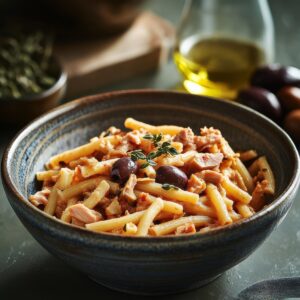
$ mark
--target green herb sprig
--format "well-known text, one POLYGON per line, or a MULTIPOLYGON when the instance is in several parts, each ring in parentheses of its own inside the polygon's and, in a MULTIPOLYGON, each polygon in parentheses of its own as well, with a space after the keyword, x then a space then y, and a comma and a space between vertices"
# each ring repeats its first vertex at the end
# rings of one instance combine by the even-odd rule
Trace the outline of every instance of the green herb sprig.
POLYGON ((143 138, 145 139, 152 140, 153 143, 156 148, 159 144, 159 143, 162 139, 163 135, 160 133, 158 134, 146 134, 143 138))
POLYGON ((162 188, 166 190, 175 189, 175 190, 179 190, 179 188, 178 187, 171 184, 165 183, 163 185, 162 183, 162 188))
POLYGON ((131 159, 134 161, 140 160, 138 159, 145 160, 146 158, 146 156, 140 148, 139 150, 135 150, 130 153, 131 159))
POLYGON ((176 155, 178 154, 177 150, 173 147, 171 147, 171 143, 170 142, 166 142, 160 143, 163 137, 161 133, 159 134, 150 135, 152 134, 146 134, 143 138, 145 139, 152 140, 154 146, 157 147, 156 151, 152 151, 147 155, 145 155, 141 149, 132 151, 130 155, 131 155, 131 160, 136 161, 140 159, 147 161, 141 165, 140 168, 145 168, 149 166, 154 166, 157 164, 156 163, 153 159, 160 156, 165 154, 176 155))

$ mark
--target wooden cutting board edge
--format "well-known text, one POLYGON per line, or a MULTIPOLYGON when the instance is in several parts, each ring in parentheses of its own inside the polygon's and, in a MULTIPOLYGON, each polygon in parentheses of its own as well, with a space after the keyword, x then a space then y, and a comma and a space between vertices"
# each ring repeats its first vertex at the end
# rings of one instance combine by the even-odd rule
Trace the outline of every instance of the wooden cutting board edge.
MULTIPOLYGON (((140 52, 134 51, 134 54, 127 53, 127 57, 123 57, 120 52, 120 59, 108 65, 103 64, 102 66, 84 74, 77 74, 73 72, 69 75, 66 98, 71 98, 85 94, 104 86, 130 79, 154 70, 158 68, 167 61, 175 39, 175 31, 173 26, 167 21, 149 12, 145 12, 140 16, 136 26, 151 26, 151 28, 144 28, 149 34, 152 42, 148 48, 142 47, 140 52), (146 22, 142 22, 143 18, 148 20, 146 22)), ((66 52, 62 55, 57 54, 61 57, 63 65, 66 52)), ((70 65, 65 65, 65 70, 72 69, 70 65)), ((72 60, 70 59, 66 64, 71 64, 72 60)), ((149 36, 145 42, 145 43, 149 43, 149 36)), ((132 28, 128 30, 137 30, 132 28)), ((139 41, 138 42, 143 43, 143 41, 139 41)))

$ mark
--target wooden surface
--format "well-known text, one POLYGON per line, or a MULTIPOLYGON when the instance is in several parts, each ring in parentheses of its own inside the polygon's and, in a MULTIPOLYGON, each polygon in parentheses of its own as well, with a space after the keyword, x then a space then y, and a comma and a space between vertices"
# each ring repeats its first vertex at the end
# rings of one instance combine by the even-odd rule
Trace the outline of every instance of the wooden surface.
POLYGON ((77 96, 106 85, 134 77, 156 68, 167 59, 169 51, 174 41, 174 29, 171 24, 159 17, 149 12, 145 12, 139 16, 132 26, 124 33, 119 36, 102 39, 67 42, 56 46, 56 53, 60 58, 68 74, 69 78, 67 92, 67 98, 77 96))

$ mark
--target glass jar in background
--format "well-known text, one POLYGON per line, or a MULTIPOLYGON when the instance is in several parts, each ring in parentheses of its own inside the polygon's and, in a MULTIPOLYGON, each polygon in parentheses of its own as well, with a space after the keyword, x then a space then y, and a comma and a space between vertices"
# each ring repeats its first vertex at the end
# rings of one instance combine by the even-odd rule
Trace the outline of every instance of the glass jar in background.
POLYGON ((177 32, 177 39, 174 54, 174 60, 178 68, 184 77, 183 85, 190 93, 199 94, 230 99, 234 99, 238 90, 247 85, 251 74, 257 66, 267 63, 272 62, 274 54, 274 35, 273 22, 267 0, 186 0, 177 32))

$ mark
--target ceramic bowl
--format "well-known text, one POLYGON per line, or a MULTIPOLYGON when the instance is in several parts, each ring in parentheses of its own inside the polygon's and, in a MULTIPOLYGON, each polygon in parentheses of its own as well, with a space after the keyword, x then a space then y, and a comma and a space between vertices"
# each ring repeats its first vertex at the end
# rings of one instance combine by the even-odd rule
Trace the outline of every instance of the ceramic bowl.
POLYGON ((25 96, 19 99, 9 98, 0 99, 0 108, 1 114, 0 123, 5 124, 11 124, 24 125, 35 118, 39 116, 58 105, 60 100, 62 99, 65 94, 66 88, 67 75, 63 69, 62 65, 58 59, 53 57, 51 64, 51 74, 56 77, 56 82, 49 88, 41 93, 25 96))
POLYGON ((19 133, 9 146, 3 158, 2 167, 3 180, 8 199, 19 218, 36 240, 54 255, 101 284, 116 290, 132 293, 149 295, 175 293, 195 288, 207 283, 246 258, 259 246, 286 215, 295 196, 299 182, 299 158, 295 147, 290 138, 273 122, 254 111, 235 103, 180 93, 162 91, 138 90, 107 93, 80 99, 55 109, 36 120, 19 133), (40 211, 28 202, 28 196, 38 189, 34 176, 36 172, 42 170, 44 165, 52 155, 87 142, 92 137, 112 125, 123 127, 124 119, 129 116, 153 124, 173 124, 192 127, 196 131, 203 126, 213 126, 222 130, 223 134, 236 150, 255 149, 261 154, 266 155, 275 173, 277 191, 273 202, 253 216, 223 228, 203 234, 162 237, 127 237, 96 233, 62 223, 40 211))
MULTIPOLYGON (((99 0, 95 1, 91 0, 46 0, 45 3, 49 10, 54 13, 54 17, 52 21, 57 28, 57 34, 63 38, 64 34, 67 37, 73 36, 82 39, 107 36, 121 33, 128 29, 139 15, 142 9, 142 5, 145 0, 99 0)), ((45 13, 44 5, 39 13, 45 13)), ((33 0, 34 8, 37 7, 33 0)))

